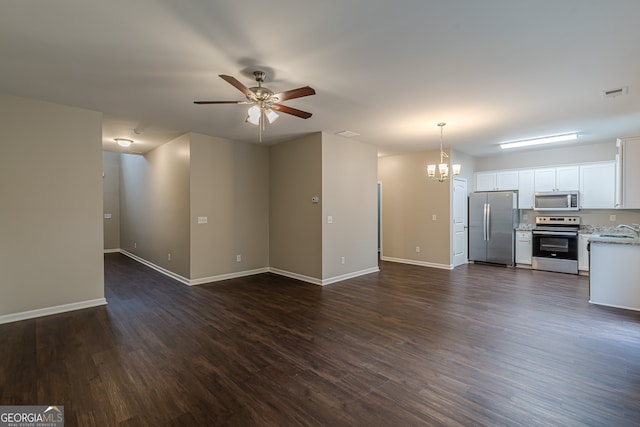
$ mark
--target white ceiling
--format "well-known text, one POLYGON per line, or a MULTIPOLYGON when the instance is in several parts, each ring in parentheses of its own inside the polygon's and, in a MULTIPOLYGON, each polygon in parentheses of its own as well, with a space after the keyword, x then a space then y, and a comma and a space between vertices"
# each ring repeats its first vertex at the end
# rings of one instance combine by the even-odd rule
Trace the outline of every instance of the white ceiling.
POLYGON ((310 84, 318 95, 288 101, 284 104, 314 113, 308 121, 285 114, 263 134, 264 143, 274 143, 315 131, 334 133, 348 129, 362 134, 354 138, 378 146, 380 155, 435 149, 439 143, 438 122, 445 121, 444 144, 472 155, 496 154, 498 142, 571 131, 580 131, 579 144, 610 141, 617 137, 640 134, 640 1, 634 0, 395 0, 272 0, 267 2, 248 0, 119 0, 99 1, 73 0, 24 0, 0 2, 0 91, 104 112, 104 148, 112 149, 114 137, 128 137, 138 141, 133 151, 144 151, 189 130, 241 142, 258 143, 258 128, 244 123, 246 105, 194 105, 193 100, 242 100, 244 95, 217 76, 226 73, 252 87, 252 70, 267 71, 266 86, 277 92, 310 84), (629 95, 603 99, 602 91, 628 85, 629 95))

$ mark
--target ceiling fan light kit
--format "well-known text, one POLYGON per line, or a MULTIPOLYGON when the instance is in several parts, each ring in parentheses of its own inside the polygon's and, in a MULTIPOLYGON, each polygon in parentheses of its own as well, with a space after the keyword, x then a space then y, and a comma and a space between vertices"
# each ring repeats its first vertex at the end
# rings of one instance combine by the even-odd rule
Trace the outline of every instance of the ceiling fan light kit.
POLYGON ((315 94, 315 90, 307 85, 303 87, 279 93, 275 93, 267 87, 262 86, 265 76, 264 71, 253 71, 254 78, 259 85, 249 88, 233 77, 226 75, 218 75, 223 79, 240 91, 245 95, 247 101, 194 101, 195 104, 250 104, 245 122, 259 126, 260 135, 259 139, 262 143, 262 132, 265 128, 266 121, 271 125, 279 116, 275 111, 288 114, 305 119, 312 117, 311 113, 296 109, 279 103, 282 101, 313 95, 315 94))
POLYGON ((438 165, 432 164, 427 165, 427 176, 430 178, 439 182, 443 182, 453 176, 459 175, 461 171, 461 164, 454 164, 450 167, 448 162, 445 162, 445 158, 449 157, 443 150, 443 129, 446 125, 445 121, 437 124, 440 128, 440 162, 438 165), (450 176, 450 168, 452 174, 450 176))

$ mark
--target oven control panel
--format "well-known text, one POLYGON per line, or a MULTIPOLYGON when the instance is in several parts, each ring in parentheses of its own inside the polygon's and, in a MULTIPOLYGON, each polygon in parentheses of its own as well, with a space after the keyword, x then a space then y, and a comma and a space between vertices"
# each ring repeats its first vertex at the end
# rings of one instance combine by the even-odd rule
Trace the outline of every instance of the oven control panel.
POLYGON ((536 225, 567 225, 580 226, 580 216, 539 216, 535 218, 536 225))

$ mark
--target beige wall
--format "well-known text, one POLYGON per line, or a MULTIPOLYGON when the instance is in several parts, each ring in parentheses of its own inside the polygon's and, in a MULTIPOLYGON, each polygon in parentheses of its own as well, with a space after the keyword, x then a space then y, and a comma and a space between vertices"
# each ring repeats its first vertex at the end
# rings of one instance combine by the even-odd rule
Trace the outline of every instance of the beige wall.
POLYGON ((558 165, 601 161, 614 160, 617 152, 615 141, 608 141, 596 144, 580 146, 568 146, 560 148, 555 148, 530 151, 522 151, 502 154, 494 156, 480 157, 476 159, 476 171, 481 171, 541 167, 558 165))
POLYGON ((149 152, 145 156, 121 154, 121 196, 120 200, 121 244, 123 249, 152 263, 185 278, 190 277, 190 167, 189 136, 188 133, 149 152))
POLYGON ((278 144, 270 148, 269 184, 270 202, 269 250, 270 267, 287 272, 320 280, 322 277, 322 133, 317 133, 291 141, 278 144), (319 196, 320 202, 316 204, 311 202, 313 196, 319 196))
POLYGON ((322 137, 322 237, 323 280, 377 267, 377 147, 329 134, 323 132, 322 137), (326 219, 332 215, 333 223, 329 224, 326 219), (340 262, 343 256, 346 263, 340 262))
POLYGON ((269 267, 269 152, 267 146, 255 144, 243 144, 199 134, 190 133, 191 165, 190 169, 191 236, 191 279, 197 279, 269 267), (207 216, 207 224, 197 224, 197 218, 207 216), (241 262, 236 261, 236 255, 241 255, 241 262))
POLYGON ((103 211, 105 215, 111 215, 111 218, 103 218, 104 246, 105 250, 120 249, 120 216, 119 209, 120 173, 120 153, 104 151, 102 157, 103 177, 102 181, 103 185, 103 211))
POLYGON ((426 174, 426 164, 439 163, 439 150, 384 157, 378 160, 378 176, 382 186, 382 257, 444 267, 451 266, 450 231, 450 207, 451 181, 440 182, 429 180, 426 174), (416 246, 420 246, 421 252, 416 253, 416 246), (432 220, 432 215, 436 215, 436 221, 432 220))
POLYGON ((476 158, 467 154, 458 151, 452 150, 450 156, 451 154, 451 164, 461 164, 461 172, 458 176, 467 180, 467 192, 470 193, 474 191, 474 174, 476 170, 476 158))
POLYGON ((101 153, 101 113, 4 95, 0 95, 0 196, 0 316, 12 314, 70 304, 79 304, 90 301, 104 303, 101 153))

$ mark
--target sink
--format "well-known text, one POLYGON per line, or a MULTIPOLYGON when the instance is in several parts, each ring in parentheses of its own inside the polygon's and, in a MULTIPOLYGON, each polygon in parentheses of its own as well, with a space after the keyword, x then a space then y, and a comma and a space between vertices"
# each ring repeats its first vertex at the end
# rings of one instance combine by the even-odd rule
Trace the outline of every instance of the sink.
POLYGON ((636 237, 635 236, 620 234, 598 234, 597 237, 608 238, 614 238, 629 239, 633 239, 636 237))

